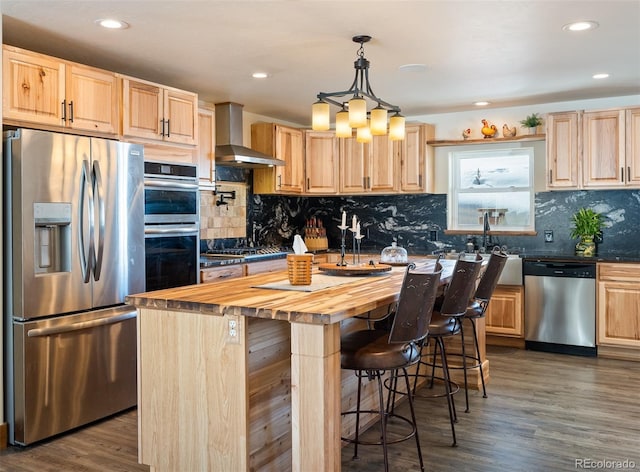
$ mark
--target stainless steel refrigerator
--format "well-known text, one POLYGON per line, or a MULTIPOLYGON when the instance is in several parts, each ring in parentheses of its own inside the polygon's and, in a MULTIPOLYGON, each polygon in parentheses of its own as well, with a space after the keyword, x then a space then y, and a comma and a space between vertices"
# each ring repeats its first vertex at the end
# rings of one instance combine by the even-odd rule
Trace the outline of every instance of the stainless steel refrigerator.
POLYGON ((102 139, 23 129, 4 134, 5 270, 5 305, 4 309, 5 343, 6 415, 9 425, 9 439, 12 444, 26 445, 136 405, 136 311, 123 304, 125 295, 144 291, 144 231, 143 146, 102 139))

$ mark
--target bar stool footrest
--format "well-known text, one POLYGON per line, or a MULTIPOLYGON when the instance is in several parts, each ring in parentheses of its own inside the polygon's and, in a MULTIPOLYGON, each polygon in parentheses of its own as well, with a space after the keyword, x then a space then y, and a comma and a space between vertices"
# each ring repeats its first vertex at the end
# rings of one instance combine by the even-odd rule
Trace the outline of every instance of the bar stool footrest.
MULTIPOLYGON (((387 422, 387 429, 388 427, 388 420, 393 418, 398 419, 406 423, 412 429, 407 435, 392 439, 387 440, 385 444, 389 445, 399 443, 405 441, 414 437, 416 433, 416 427, 410 419, 395 413, 385 413, 385 419, 387 422)), ((359 438, 356 444, 363 445, 375 445, 379 446, 383 445, 382 441, 363 441, 359 438)), ((379 416, 379 410, 360 410, 359 414, 373 414, 379 416)), ((341 437, 341 440, 348 443, 354 444, 356 443, 355 439, 341 437)), ((356 411, 341 412, 341 416, 352 415, 359 413, 356 411)), ((379 423, 379 419, 374 425, 379 423)))

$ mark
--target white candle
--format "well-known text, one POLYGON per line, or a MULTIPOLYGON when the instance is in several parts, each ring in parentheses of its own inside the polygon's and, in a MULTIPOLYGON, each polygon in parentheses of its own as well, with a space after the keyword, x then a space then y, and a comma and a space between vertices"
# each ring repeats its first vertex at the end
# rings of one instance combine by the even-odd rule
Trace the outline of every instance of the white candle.
POLYGON ((353 215, 352 220, 352 229, 354 232, 356 231, 357 219, 356 215, 353 215))
POLYGON ((361 231, 360 233, 361 228, 360 223, 359 221, 356 226, 356 237, 360 237, 361 235, 361 231))
POLYGON ((342 214, 341 227, 346 227, 346 211, 343 211, 342 214))

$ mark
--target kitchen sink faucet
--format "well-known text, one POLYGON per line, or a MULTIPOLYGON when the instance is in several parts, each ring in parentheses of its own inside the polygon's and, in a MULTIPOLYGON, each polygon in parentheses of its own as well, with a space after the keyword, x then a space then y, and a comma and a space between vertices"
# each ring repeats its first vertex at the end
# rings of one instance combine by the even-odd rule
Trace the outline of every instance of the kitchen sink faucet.
POLYGON ((490 226, 489 220, 489 216, 488 212, 485 212, 483 216, 483 233, 482 246, 486 252, 487 246, 487 242, 490 246, 492 244, 491 237, 489 233, 491 229, 490 226))

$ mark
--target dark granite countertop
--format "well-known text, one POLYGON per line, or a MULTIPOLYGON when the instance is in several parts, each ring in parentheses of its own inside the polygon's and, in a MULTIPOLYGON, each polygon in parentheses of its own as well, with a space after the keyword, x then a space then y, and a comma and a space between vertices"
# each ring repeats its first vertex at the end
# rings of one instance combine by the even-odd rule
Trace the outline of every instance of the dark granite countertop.
POLYGON ((525 252, 519 255, 521 258, 529 260, 547 260, 560 261, 583 262, 640 262, 640 251, 599 251, 594 257, 586 257, 578 256, 572 253, 565 253, 550 251, 536 251, 534 252, 525 252))

